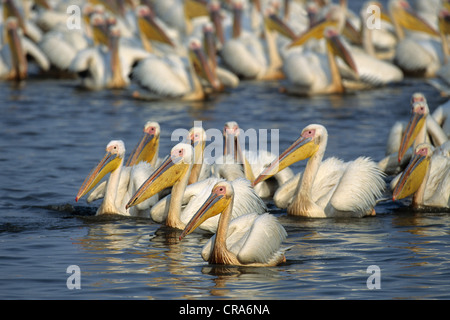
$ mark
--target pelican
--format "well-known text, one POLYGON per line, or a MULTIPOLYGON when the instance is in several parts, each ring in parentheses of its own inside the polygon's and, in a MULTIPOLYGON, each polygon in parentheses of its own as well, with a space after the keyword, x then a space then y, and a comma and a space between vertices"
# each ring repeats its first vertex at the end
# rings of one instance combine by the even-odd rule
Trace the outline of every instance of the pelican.
MULTIPOLYGON (((142 181, 145 181, 146 175, 148 176, 151 172, 162 161, 158 156, 159 150, 160 130, 160 126, 158 122, 152 121, 147 121, 144 126, 142 137, 129 156, 124 168, 122 168, 119 181, 119 198, 128 192, 130 177, 130 175, 142 174, 143 176, 142 181), (145 164, 140 165, 141 161, 145 164), (150 164, 150 167, 146 164, 150 164)), ((107 181, 104 181, 97 186, 90 194, 87 199, 88 204, 104 197, 107 181)))
MULTIPOLYGON (((286 200, 288 215, 294 215, 318 218, 333 217, 361 217, 375 215, 374 207, 384 188, 385 184, 383 179, 384 175, 374 162, 365 157, 360 157, 353 161, 345 163, 335 158, 330 158, 322 163, 323 156, 326 148, 328 135, 325 127, 317 124, 310 124, 302 131, 301 136, 259 175, 254 182, 254 185, 295 162, 309 158, 305 169, 298 181, 297 187, 295 192, 290 191, 285 195, 293 198, 286 200)), ((287 192, 280 188, 277 192, 287 192)))
MULTIPOLYGON (((343 79, 343 86, 347 89, 364 89, 382 86, 403 80, 403 73, 400 68, 389 62, 379 59, 365 50, 369 47, 367 39, 371 39, 371 34, 364 34, 370 31, 366 25, 367 17, 366 8, 361 11, 361 32, 366 36, 362 39, 365 44, 365 49, 358 46, 352 45, 343 40, 341 46, 345 48, 345 54, 351 57, 346 57, 344 61, 337 59, 337 64, 339 72, 343 79)), ((323 38, 326 28, 333 28, 345 38, 345 35, 349 34, 348 30, 351 30, 346 14, 347 10, 346 5, 332 6, 325 20, 315 25, 306 32, 294 40, 290 47, 294 47, 302 44, 312 38, 319 39, 323 38)), ((290 63, 286 69, 291 67, 290 63)))
MULTIPOLYGON (((238 165, 242 165, 246 179, 252 182, 254 181, 256 176, 269 164, 276 159, 276 155, 266 150, 245 150, 243 153, 239 139, 242 130, 236 121, 229 121, 225 123, 223 131, 224 141, 224 162, 226 166, 238 165)), ((265 198, 272 196, 278 187, 282 185, 294 176, 292 170, 288 167, 273 175, 273 179, 262 181, 254 186, 256 192, 260 197, 265 198)))
POLYGON ((405 0, 389 0, 389 11, 396 33, 398 40, 394 61, 403 71, 406 75, 415 75, 423 77, 433 77, 443 62, 443 58, 442 45, 439 32, 416 14, 405 0), (404 32, 406 28, 408 33, 404 32))
MULTIPOLYGON (((223 180, 218 178, 212 177, 187 186, 194 161, 194 152, 193 147, 189 144, 183 143, 179 143, 172 148, 170 155, 141 186, 132 197, 126 206, 128 208, 138 204, 164 189, 168 187, 172 186, 172 190, 171 194, 157 203, 151 210, 151 217, 157 222, 165 222, 167 226, 183 230, 188 222, 207 197, 216 182, 223 180)), ((236 191, 235 207, 233 209, 233 218, 237 217, 250 212, 264 213, 266 209, 264 202, 255 194, 248 181, 244 179, 236 179, 231 182, 236 191)), ((216 232, 218 221, 218 217, 206 221, 198 228, 211 232, 216 232)))
MULTIPOLYGON (((127 87, 130 82, 129 76, 132 67, 136 62, 145 58, 149 55, 145 50, 135 47, 120 44, 120 32, 116 25, 111 25, 107 31, 107 38, 108 42, 107 47, 101 45, 97 45, 93 47, 89 47, 79 52, 72 61, 69 67, 69 71, 80 74, 81 80, 81 85, 86 88, 91 90, 112 89, 119 89, 127 87)), ((95 15, 91 18, 101 20, 101 18, 95 15)))
POLYGON ((286 261, 284 253, 286 249, 280 249, 281 243, 286 239, 287 234, 283 226, 278 222, 276 218, 268 213, 261 214, 255 213, 250 213, 231 220, 235 193, 232 184, 225 181, 216 184, 212 190, 210 195, 187 225, 180 236, 180 240, 197 228, 204 221, 221 213, 216 234, 207 242, 202 251, 202 258, 212 264, 219 264, 245 266, 275 266, 286 261))
POLYGON ((6 36, 4 42, 0 48, 0 79, 13 80, 22 80, 28 77, 28 66, 27 55, 28 55, 34 58, 41 70, 47 71, 51 65, 44 53, 30 40, 22 35, 19 26, 19 22, 17 18, 13 17, 8 17, 5 22, 5 26, 4 27, 6 36))
POLYGON ((413 157, 406 168, 401 175, 391 186, 395 185, 393 192, 393 201, 398 200, 413 195, 411 205, 414 207, 420 207, 424 206, 446 208, 450 208, 450 143, 445 143, 445 148, 436 152, 430 144, 423 143, 416 146, 413 157))
POLYGON ((220 51, 220 55, 225 65, 234 73, 240 77, 247 79, 270 80, 283 79, 284 75, 281 69, 282 65, 282 60, 276 46, 275 32, 272 24, 264 23, 264 28, 263 30, 268 50, 267 57, 263 45, 257 35, 252 32, 243 30, 241 25, 242 3, 236 1, 233 5, 233 37, 225 42, 220 51))
POLYGON ((171 56, 167 56, 163 59, 156 56, 150 56, 140 62, 135 68, 133 72, 133 79, 146 91, 134 91, 134 98, 154 100, 155 99, 170 98, 188 101, 203 100, 207 94, 204 89, 200 80, 200 76, 207 80, 209 85, 216 90, 220 85, 219 81, 214 75, 201 48, 201 44, 199 40, 195 39, 191 39, 189 46, 189 52, 188 57, 171 56))
MULTIPOLYGON (((352 57, 349 51, 343 44, 338 32, 332 27, 327 27, 324 32, 324 36, 326 40, 326 49, 324 54, 315 49, 311 50, 288 50, 282 67, 289 83, 281 90, 290 94, 299 95, 331 94, 338 93, 343 93, 346 89, 335 58, 337 56, 341 57, 353 72, 357 79, 358 70, 352 57)), ((292 48, 301 44, 295 40, 289 45, 292 48)))
POLYGON ((97 165, 89 174, 83 183, 78 192, 75 200, 77 201, 91 190, 106 174, 110 173, 105 189, 103 201, 95 215, 110 214, 114 214, 128 216, 137 216, 146 215, 149 207, 157 201, 157 195, 149 199, 139 207, 134 208, 130 210, 125 206, 130 196, 148 175, 148 169, 152 170, 151 166, 143 162, 135 166, 134 170, 127 176, 128 180, 121 183, 121 179, 127 178, 121 175, 125 153, 125 146, 122 140, 111 140, 106 147, 106 154, 97 165), (125 191, 119 187, 126 185, 125 191))
POLYGON ((191 173, 188 182, 190 184, 203 180, 207 178, 211 175, 211 165, 204 161, 204 151, 206 143, 207 138, 205 130, 201 127, 194 127, 189 130, 188 135, 186 140, 190 142, 194 149, 194 163, 192 166, 191 173))
POLYGON ((415 92, 411 98, 411 116, 409 121, 406 125, 402 122, 398 121, 392 127, 388 137, 388 142, 386 152, 386 157, 381 160, 378 164, 383 171, 388 174, 395 173, 405 167, 411 156, 409 149, 414 142, 414 148, 419 144, 431 140, 435 146, 439 146, 448 140, 447 136, 439 125, 432 116, 429 116, 430 111, 424 95, 419 92, 415 92))

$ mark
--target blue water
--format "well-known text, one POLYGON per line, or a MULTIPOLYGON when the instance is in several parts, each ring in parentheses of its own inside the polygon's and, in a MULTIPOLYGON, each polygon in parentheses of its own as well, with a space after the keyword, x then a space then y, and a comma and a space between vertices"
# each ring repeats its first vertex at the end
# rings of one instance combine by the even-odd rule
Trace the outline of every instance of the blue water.
MULTIPOLYGON (((89 170, 103 156, 106 144, 113 139, 124 139, 129 153, 140 137, 143 125, 148 120, 158 121, 161 126, 160 156, 165 156, 176 142, 171 140, 172 131, 179 128, 190 129, 195 121, 201 121, 205 129, 215 128, 221 130, 226 121, 236 120, 242 129, 279 129, 280 151, 289 146, 299 135, 302 128, 311 123, 320 123, 327 127, 329 135, 326 155, 351 160, 359 156, 368 156, 377 161, 383 158, 388 132, 395 120, 409 120, 409 102, 412 92, 421 91, 426 95, 431 111, 446 100, 422 79, 406 79, 400 84, 346 95, 305 98, 287 96, 279 93, 279 82, 242 82, 239 87, 204 102, 191 103, 170 101, 148 102, 134 100, 131 96, 132 89, 90 92, 78 89, 76 80, 32 77, 20 85, 0 81, 0 299, 187 299, 191 300, 248 299, 292 300, 309 299, 450 299, 450 225, 449 212, 444 210, 418 211, 409 209, 409 200, 397 202, 383 201, 376 206, 377 216, 363 219, 309 219, 290 216, 267 201, 271 213, 279 218, 289 234, 284 245, 293 247, 286 254, 287 262, 277 267, 263 268, 209 266, 200 256, 202 246, 209 239, 208 235, 193 233, 179 242, 180 231, 169 229, 149 219, 93 216, 99 203, 87 204, 83 198, 76 204, 75 196, 89 170), (71 281, 70 265, 80 269, 79 282, 71 281), (377 266, 379 273, 367 273, 370 266, 377 266), (79 283, 79 289, 69 289, 79 283)), ((362 2, 352 0, 349 5, 357 11, 362 2)), ((292 167, 295 172, 303 169, 305 163, 297 163, 292 167)))
MULTIPOLYGON (((105 145, 112 139, 123 139, 130 150, 140 137, 142 125, 150 119, 160 122, 162 131, 160 154, 165 155, 176 142, 171 141, 171 133, 178 128, 190 129, 194 121, 202 121, 204 129, 215 128, 221 130, 225 121, 236 120, 243 129, 279 129, 281 151, 291 144, 304 126, 312 122, 324 124, 330 133, 326 156, 336 156, 348 161, 364 154, 378 161, 383 157, 388 130, 397 119, 408 119, 410 95, 417 90, 426 93, 431 111, 446 100, 421 79, 407 79, 399 85, 342 96, 303 98, 285 96, 279 93, 277 83, 244 82, 236 89, 205 102, 193 103, 135 101, 130 96, 130 90, 89 92, 77 89, 75 81, 32 78, 19 87, 9 83, 0 83, 0 105, 2 110, 0 138, 0 299, 324 299, 450 299, 449 213, 443 210, 425 211, 411 211, 408 200, 398 202, 386 201, 376 205, 377 216, 363 219, 311 219, 291 217, 268 201, 270 212, 278 217, 288 232, 285 246, 294 246, 287 253, 287 262, 280 266, 268 268, 226 267, 209 266, 200 256, 200 251, 209 236, 194 233, 178 243, 179 233, 147 219, 92 216, 99 203, 75 202, 75 196, 86 175, 103 154, 105 145), (80 289, 69 289, 67 267, 77 265, 81 272, 80 289), (368 289, 367 282, 371 274, 367 270, 372 264, 379 267, 379 289, 368 289)), ((305 164, 299 163, 293 166, 294 171, 301 170, 305 164)))

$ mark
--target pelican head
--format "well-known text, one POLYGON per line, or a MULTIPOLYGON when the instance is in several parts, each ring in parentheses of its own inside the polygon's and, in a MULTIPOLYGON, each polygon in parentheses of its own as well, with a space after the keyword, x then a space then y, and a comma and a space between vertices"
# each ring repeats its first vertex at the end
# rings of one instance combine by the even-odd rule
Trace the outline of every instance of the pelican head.
POLYGON ((222 24, 222 18, 220 10, 221 8, 220 2, 216 0, 212 0, 208 5, 208 9, 210 13, 210 17, 213 24, 218 40, 222 46, 225 42, 224 32, 222 24))
POLYGON ((122 165, 125 152, 125 146, 123 140, 111 140, 106 147, 106 153, 99 163, 97 164, 84 181, 78 192, 75 200, 77 201, 83 196, 89 192, 95 185, 97 185, 106 174, 118 169, 122 165))
POLYGON ((262 181, 266 180, 285 168, 297 162, 311 157, 319 150, 319 146, 327 140, 327 131, 324 126, 317 124, 311 124, 303 129, 299 138, 279 156, 279 157, 266 167, 254 181, 253 186, 262 181))
POLYGON ((327 28, 331 27, 336 28, 337 32, 342 32, 345 25, 345 11, 339 6, 334 6, 330 8, 330 9, 325 18, 315 23, 307 30, 294 39, 289 45, 289 48, 302 45, 311 39, 322 39, 324 36, 324 32, 327 28))
POLYGON ((175 45, 168 35, 156 21, 154 12, 146 5, 140 5, 135 8, 137 18, 137 22, 141 33, 144 34, 147 39, 156 41, 167 44, 175 48, 175 45))
POLYGON ((389 11, 393 21, 401 27, 409 30, 423 32, 433 36, 439 37, 439 32, 432 27, 423 19, 414 12, 411 8, 409 4, 406 0, 390 0, 389 3, 389 11))
POLYGON ((203 161, 203 153, 205 146, 207 138, 207 136, 205 130, 201 127, 194 127, 189 130, 187 138, 187 143, 190 143, 191 145, 194 149, 194 163, 197 164, 201 164, 203 161))
POLYGON ((267 29, 271 31, 276 31, 289 39, 293 40, 297 37, 296 36, 292 29, 278 16, 274 8, 271 7, 267 8, 264 17, 264 22, 267 29))
POLYGON ((90 17, 89 22, 92 29, 93 39, 94 43, 98 45, 99 44, 108 45, 109 40, 108 39, 108 33, 105 15, 100 13, 95 12, 90 15, 90 17))
POLYGON ((229 121, 227 122, 226 122, 223 129, 224 143, 224 155, 233 154, 236 161, 238 156, 241 156, 238 154, 240 149, 238 141, 240 130, 238 123, 234 121, 229 121))
POLYGON ((193 158, 194 154, 193 148, 190 144, 180 143, 173 147, 169 155, 163 162, 140 187, 127 203, 126 208, 136 205, 160 192, 166 188, 173 186, 175 184, 188 174, 194 160, 193 158))
POLYGON ((422 183, 427 172, 430 164, 430 159, 433 153, 433 149, 432 146, 426 143, 422 143, 415 148, 414 155, 409 163, 403 172, 399 180, 394 189, 393 194, 393 201, 404 198, 416 192, 422 183))
POLYGON ((155 163, 156 159, 155 158, 159 147, 160 131, 160 126, 158 122, 152 121, 148 121, 144 126, 142 138, 131 154, 125 166, 132 166, 139 163, 141 161, 145 161, 149 163, 155 163))
POLYGON ((400 163, 402 159, 407 150, 411 146, 418 135, 426 124, 426 118, 429 113, 429 109, 426 101, 419 100, 412 103, 411 116, 406 128, 402 136, 401 142, 398 153, 398 160, 400 163))
POLYGON ((206 142, 207 137, 206 132, 202 127, 192 127, 189 131, 187 136, 187 140, 192 146, 195 150, 198 146, 204 146, 206 142))
POLYGON ((179 238, 181 240, 187 235, 192 232, 206 220, 221 213, 232 203, 234 192, 233 188, 231 183, 227 181, 223 181, 217 183, 213 188, 209 197, 208 198, 197 212, 191 219, 186 226, 179 238))
POLYGON ((216 90, 221 90, 221 84, 212 68, 212 66, 209 62, 202 48, 201 42, 198 39, 194 38, 190 40, 189 47, 189 56, 195 71, 200 77, 204 79, 216 90))

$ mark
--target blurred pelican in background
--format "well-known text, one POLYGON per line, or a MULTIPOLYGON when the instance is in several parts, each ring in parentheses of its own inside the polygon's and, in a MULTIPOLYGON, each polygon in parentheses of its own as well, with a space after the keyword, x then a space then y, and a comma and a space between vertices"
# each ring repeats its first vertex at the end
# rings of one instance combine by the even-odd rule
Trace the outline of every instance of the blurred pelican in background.
POLYGON ((29 62, 26 56, 30 56, 37 64, 41 70, 46 71, 50 68, 50 63, 45 55, 33 41, 23 35, 17 18, 11 16, 6 19, 3 27, 5 35, 0 47, 0 79, 13 80, 23 80, 27 78, 29 74, 29 62))

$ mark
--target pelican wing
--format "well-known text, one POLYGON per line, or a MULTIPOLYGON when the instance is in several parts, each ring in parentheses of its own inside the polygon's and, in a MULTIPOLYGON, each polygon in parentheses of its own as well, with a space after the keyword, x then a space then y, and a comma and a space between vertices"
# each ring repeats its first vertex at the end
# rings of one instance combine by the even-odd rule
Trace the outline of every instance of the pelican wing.
MULTIPOLYGON (((371 56, 365 52, 356 48, 352 48, 351 53, 357 67, 359 79, 364 82, 369 84, 372 86, 382 86, 390 83, 394 83, 403 80, 403 73, 400 68, 391 63, 381 60, 371 56)), ((345 68, 346 66, 339 58, 339 68, 345 68)))
POLYGON ((326 210, 333 215, 341 213, 353 213, 362 216, 369 214, 372 210, 376 203, 377 198, 381 197, 385 185, 382 172, 373 161, 365 157, 361 157, 349 163, 329 203, 332 206, 327 206, 326 210))
POLYGON ((429 178, 428 178, 424 196, 424 204, 429 206, 448 207, 450 206, 450 158, 441 154, 435 153, 432 157, 429 178))
POLYGON ((47 56, 50 60, 51 64, 62 70, 68 69, 72 61, 76 57, 76 52, 73 47, 64 39, 64 34, 58 31, 51 31, 45 35, 39 45, 42 50, 47 56))
POLYGON ((139 62, 133 72, 133 77, 138 83, 142 87, 153 93, 170 97, 176 97, 184 95, 190 92, 191 88, 188 76, 185 67, 182 62, 175 59, 164 59, 153 55, 139 62))
MULTIPOLYGON (((287 235, 286 231, 278 222, 276 217, 267 213, 255 217, 253 223, 242 238, 239 241, 232 245, 228 246, 229 250, 237 255, 238 260, 243 264, 260 263, 267 263, 272 260, 279 250, 282 242, 286 239, 287 235)), ((233 228, 235 224, 242 225, 238 218, 233 221, 233 228)), ((230 223, 230 231, 232 231, 232 227, 230 223)))

